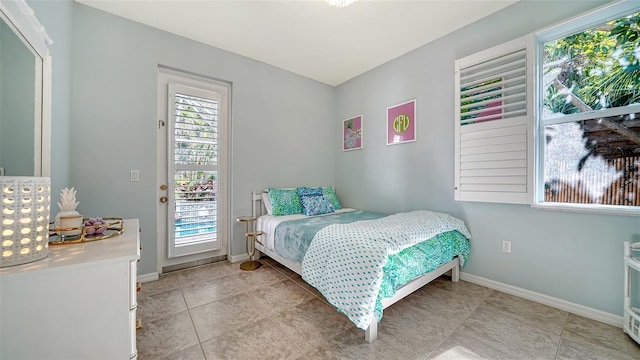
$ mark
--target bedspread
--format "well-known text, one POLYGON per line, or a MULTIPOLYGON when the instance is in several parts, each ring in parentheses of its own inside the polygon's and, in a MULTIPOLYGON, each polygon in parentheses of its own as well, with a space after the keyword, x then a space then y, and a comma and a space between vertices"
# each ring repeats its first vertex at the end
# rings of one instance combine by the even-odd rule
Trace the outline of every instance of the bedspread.
POLYGON ((357 210, 336 214, 307 217, 300 219, 284 221, 276 227, 274 245, 276 251, 279 255, 291 260, 301 263, 310 243, 317 232, 323 228, 331 224, 340 224, 349 223, 357 221, 377 219, 387 215, 357 210))
POLYGON ((469 239, 471 235, 462 221, 447 214, 427 211, 415 211, 392 215, 376 220, 359 221, 354 223, 329 225, 318 232, 311 243, 302 262, 302 278, 321 292, 329 302, 346 315, 359 329, 366 329, 375 315, 375 307, 383 277, 383 269, 389 256, 445 232, 456 230, 469 239))

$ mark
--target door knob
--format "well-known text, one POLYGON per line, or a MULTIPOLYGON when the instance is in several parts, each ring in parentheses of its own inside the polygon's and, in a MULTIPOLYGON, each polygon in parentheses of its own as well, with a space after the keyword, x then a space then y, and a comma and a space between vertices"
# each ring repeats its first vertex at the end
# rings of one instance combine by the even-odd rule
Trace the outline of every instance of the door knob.
POLYGON ((160 196, 160 202, 162 203, 166 203, 168 199, 167 198, 166 196, 162 196, 161 198, 160 196))

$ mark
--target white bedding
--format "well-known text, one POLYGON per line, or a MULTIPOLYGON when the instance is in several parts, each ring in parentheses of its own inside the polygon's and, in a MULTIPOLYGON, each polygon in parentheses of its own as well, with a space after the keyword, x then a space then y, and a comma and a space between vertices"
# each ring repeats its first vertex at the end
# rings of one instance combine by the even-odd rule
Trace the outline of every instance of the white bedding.
MULTIPOLYGON (((275 236, 275 229, 283 221, 293 220, 307 218, 308 216, 301 214, 292 214, 294 215, 277 216, 267 215, 263 215, 258 218, 256 224, 256 231, 261 231, 264 233, 258 239, 266 248, 272 251, 275 251, 275 246, 274 242, 275 236)), ((351 208, 343 208, 334 212, 336 213, 327 214, 325 215, 330 215, 338 213, 350 212, 356 210, 351 208)), ((323 216, 322 214, 317 216, 323 216)))

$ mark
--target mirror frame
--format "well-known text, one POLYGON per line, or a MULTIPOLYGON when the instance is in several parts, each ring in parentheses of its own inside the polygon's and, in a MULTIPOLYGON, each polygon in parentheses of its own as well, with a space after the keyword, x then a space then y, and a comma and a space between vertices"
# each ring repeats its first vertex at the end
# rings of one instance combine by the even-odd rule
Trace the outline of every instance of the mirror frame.
POLYGON ((34 176, 49 177, 51 164, 51 97, 52 61, 49 51, 48 45, 52 44, 52 40, 38 20, 32 8, 23 0, 0 0, 0 16, 35 56, 35 81, 34 142, 34 176))

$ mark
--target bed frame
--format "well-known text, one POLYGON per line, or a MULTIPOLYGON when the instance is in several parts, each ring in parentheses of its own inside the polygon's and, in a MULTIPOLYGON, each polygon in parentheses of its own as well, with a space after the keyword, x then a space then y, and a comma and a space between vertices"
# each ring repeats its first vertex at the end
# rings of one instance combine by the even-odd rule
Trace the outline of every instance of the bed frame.
MULTIPOLYGON (((444 274, 450 275, 453 282, 459 282, 459 258, 455 257, 454 259, 423 275, 409 282, 398 289, 393 297, 382 299, 383 310, 444 274)), ((256 241, 256 258, 259 258, 261 253, 266 255, 296 273, 302 276, 302 271, 301 264, 290 260, 283 257, 265 247, 257 238, 256 241)), ((252 195, 252 217, 256 218, 266 213, 266 211, 262 203, 262 193, 257 193, 253 190, 252 195)), ((374 316, 369 326, 365 331, 365 340, 372 343, 377 337, 377 318, 374 316)))

